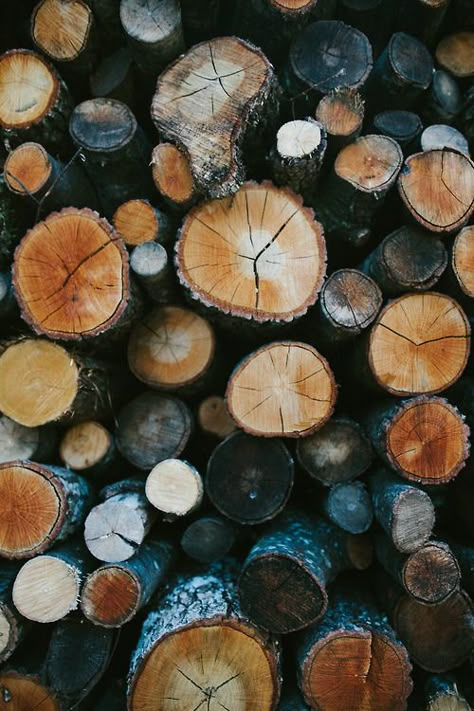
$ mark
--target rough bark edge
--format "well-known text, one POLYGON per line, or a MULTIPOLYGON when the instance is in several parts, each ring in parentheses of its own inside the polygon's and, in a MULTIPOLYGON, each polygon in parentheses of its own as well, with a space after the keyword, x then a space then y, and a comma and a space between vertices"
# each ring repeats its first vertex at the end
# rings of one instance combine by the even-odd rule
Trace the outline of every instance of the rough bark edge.
POLYGON ((354 141, 354 143, 368 139, 380 139, 382 138, 392 144, 392 147, 398 155, 397 167, 385 181, 379 184, 376 188, 372 187, 366 187, 355 181, 349 178, 339 175, 336 168, 337 158, 334 163, 334 172, 337 177, 352 186, 356 191, 367 194, 376 198, 379 196, 379 193, 385 194, 394 184, 397 180, 404 161, 403 153, 399 143, 394 139, 386 135, 374 134, 365 134, 354 141))

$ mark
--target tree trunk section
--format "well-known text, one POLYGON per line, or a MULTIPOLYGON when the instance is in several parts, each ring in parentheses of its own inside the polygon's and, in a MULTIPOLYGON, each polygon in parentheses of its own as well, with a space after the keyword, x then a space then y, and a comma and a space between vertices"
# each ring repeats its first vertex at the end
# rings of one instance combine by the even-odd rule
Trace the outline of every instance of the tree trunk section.
POLYGON ((173 232, 169 218, 164 212, 150 204, 147 200, 139 199, 133 199, 120 204, 113 216, 113 225, 120 236, 128 247, 134 247, 145 242, 154 241, 167 245, 173 238, 173 232))
POLYGON ((203 516, 190 523, 185 530, 181 538, 181 547, 185 554, 192 559, 200 563, 209 564, 218 561, 228 554, 235 542, 237 535, 236 527, 230 522, 224 518, 219 516, 203 516))
POLYGON ((200 474, 194 466, 186 461, 178 459, 167 459, 155 465, 146 480, 145 491, 148 501, 166 517, 171 520, 177 517, 184 517, 200 507, 204 493, 204 485, 200 474))

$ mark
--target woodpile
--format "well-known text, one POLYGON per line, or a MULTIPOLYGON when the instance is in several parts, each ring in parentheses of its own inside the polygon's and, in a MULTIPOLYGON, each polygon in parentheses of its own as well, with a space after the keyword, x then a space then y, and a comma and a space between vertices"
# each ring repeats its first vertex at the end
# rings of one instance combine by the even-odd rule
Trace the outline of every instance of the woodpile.
POLYGON ((474 367, 471 345, 474 297, 474 3, 467 0, 2 0, 0 18, 0 711, 468 711, 474 708, 474 473, 470 442, 474 419, 474 367))

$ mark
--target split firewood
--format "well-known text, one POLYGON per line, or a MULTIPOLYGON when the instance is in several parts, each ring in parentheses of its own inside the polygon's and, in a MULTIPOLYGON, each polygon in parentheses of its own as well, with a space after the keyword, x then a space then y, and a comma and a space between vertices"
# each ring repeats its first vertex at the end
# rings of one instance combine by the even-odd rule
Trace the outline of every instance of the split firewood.
POLYGON ((143 482, 136 480, 123 480, 107 486, 102 490, 100 495, 102 502, 93 507, 89 512, 85 521, 84 532, 85 544, 92 555, 99 560, 112 563, 127 560, 133 556, 136 552, 148 533, 156 518, 156 511, 149 503, 145 495, 143 482))
POLYGON ((125 32, 134 59, 141 72, 154 81, 159 72, 184 51, 184 42, 182 30, 180 3, 176 0, 120 0, 120 20, 125 32))
POLYGON ((377 318, 366 343, 370 376, 379 386, 391 394, 401 396, 438 393, 453 384, 461 376, 466 364, 470 346, 470 329, 468 320, 462 309, 451 297, 434 292, 406 294, 388 303, 377 318), (405 366, 400 369, 401 362, 405 366))
POLYGON ((91 506, 93 500, 91 488, 85 479, 73 472, 59 467, 42 465, 28 461, 15 460, 11 462, 0 464, 0 556, 7 558, 30 558, 49 549, 56 542, 60 542, 78 530, 91 506))
POLYGON ((55 454, 58 439, 56 428, 52 425, 40 427, 26 427, 11 419, 5 415, 0 415, 0 462, 7 462, 15 460, 30 460, 42 462, 46 462, 52 459, 55 454))
POLYGON ((139 199, 133 199, 125 202, 120 205, 115 212, 112 221, 116 230, 127 246, 132 247, 150 241, 156 241, 161 244, 165 244, 169 243, 172 236, 172 230, 169 218, 164 212, 150 204, 147 200, 139 199))
POLYGON ((97 66, 95 70, 89 77, 90 93, 93 98, 100 98, 100 97, 119 100, 124 103, 133 110, 136 102, 136 82, 135 78, 134 65, 131 54, 128 48, 121 47, 111 54, 105 57, 97 66))
POLYGON ((181 547, 187 556, 200 563, 207 564, 217 561, 223 558, 228 554, 235 542, 237 533, 236 528, 231 522, 224 518, 219 516, 203 516, 190 523, 185 530, 181 538, 181 547))
POLYGON ((412 111, 388 110, 376 114, 373 119, 373 129, 374 133, 385 135, 397 141, 402 148, 405 155, 412 153, 417 148, 417 144, 423 131, 423 125, 420 116, 412 111))
POLYGON ((428 91, 424 94, 422 104, 417 108, 426 125, 440 123, 449 124, 453 124, 463 108, 463 102, 461 89, 458 82, 450 73, 440 69, 434 71, 431 85, 428 91))
POLYGON ((240 524, 258 524, 270 520, 282 511, 288 500, 293 486, 294 468, 293 460, 284 443, 277 439, 267 440, 250 436, 241 432, 232 434, 216 447, 209 458, 206 476, 206 492, 214 506, 225 516, 240 524))
POLYGON ((295 341, 282 341, 268 344, 246 357, 231 375, 227 386, 226 397, 230 413, 240 427, 250 434, 266 437, 284 436, 291 437, 307 436, 324 425, 333 412, 337 393, 337 387, 327 361, 310 345, 295 341))
POLYGON ((165 459, 154 466, 146 480, 145 489, 146 497, 153 507, 165 515, 165 518, 170 518, 186 516, 201 505, 204 493, 204 488, 201 476, 195 467, 186 461, 177 459, 165 459))
POLYGON ((170 458, 179 457, 184 450, 192 433, 193 425, 192 415, 186 404, 179 399, 159 394, 151 391, 147 391, 130 402, 119 413, 117 421, 116 439, 118 448, 122 455, 133 465, 140 469, 149 470, 159 462, 170 458))
POLYGON ((250 182, 245 184, 234 197, 205 203, 191 210, 184 222, 176 248, 176 260, 180 282, 189 291, 192 298, 213 309, 212 313, 240 318, 242 323, 263 324, 282 324, 302 316, 316 300, 325 274, 326 262, 325 244, 320 224, 315 221, 313 211, 303 206, 301 198, 286 188, 277 188, 267 181, 260 185, 250 182))
POLYGON ((354 534, 361 534, 366 532, 372 524, 373 516, 372 500, 364 483, 360 481, 339 483, 324 491, 319 505, 320 509, 329 520, 344 531, 354 534))
POLYGON ((14 582, 20 566, 19 561, 2 561, 0 576, 0 662, 3 663, 12 655, 22 640, 27 629, 27 623, 17 611, 12 600, 12 590, 14 582))
POLYGON ((372 447, 360 424, 348 417, 333 417, 319 430, 310 436, 297 440, 296 453, 299 463, 310 476, 326 486, 330 486, 355 479, 362 475, 371 465, 373 458, 372 447))
POLYGON ((388 235, 382 241, 367 257, 360 268, 364 272, 373 278, 386 296, 397 296, 408 291, 428 290, 436 285, 448 265, 448 254, 444 243, 433 235, 415 227, 403 226, 388 235))
POLYGON ((128 362, 131 372, 140 380, 150 387, 163 390, 172 390, 195 391, 211 381, 215 363, 216 342, 214 331, 208 321, 190 310, 174 306, 164 306, 156 308, 138 321, 131 333, 128 345, 128 362))
POLYGON ((12 597, 14 605, 20 614, 27 619, 40 623, 49 623, 58 621, 77 608, 82 580, 92 569, 94 565, 93 560, 82 543, 73 541, 55 547, 44 554, 35 557, 24 564, 19 571, 13 584, 12 597))
POLYGON ((85 617, 96 625, 109 628, 121 627, 132 619, 146 605, 160 585, 165 581, 173 561, 173 549, 171 545, 157 539, 148 539, 131 558, 125 561, 106 564, 99 567, 87 576, 81 594, 81 609, 85 617))
POLYGON ((236 192, 244 180, 244 168, 242 160, 243 139, 257 141, 259 123, 261 128, 276 112, 277 83, 271 65, 261 51, 242 40, 232 37, 222 37, 197 45, 171 65, 160 75, 152 105, 152 117, 161 138, 174 143, 183 150, 190 163, 192 173, 197 189, 212 197, 222 197, 236 192))
POLYGON ((439 42, 436 48, 436 59, 442 68, 448 71, 456 77, 463 79, 474 76, 474 60, 473 56, 474 48, 474 32, 469 32, 463 31, 445 37, 439 42))
POLYGON ((372 472, 369 478, 369 486, 372 498, 375 517, 390 539, 397 550, 402 553, 409 554, 418 550, 424 546, 430 537, 435 523, 435 510, 429 495, 421 489, 406 483, 390 471, 379 468, 372 472))
POLYGON ((229 412, 225 399, 217 395, 211 395, 204 399, 200 404, 198 409, 197 418, 199 426, 203 433, 212 437, 222 440, 235 431, 236 425, 229 412))
POLYGON ((296 653, 299 684, 307 701, 312 708, 327 708, 333 711, 344 711, 349 708, 375 708, 379 711, 404 711, 413 686, 410 675, 411 667, 407 651, 376 605, 369 592, 350 579, 346 587, 337 585, 332 595, 330 605, 322 621, 306 630, 298 639, 296 653))
POLYGON ((4 140, 11 146, 18 145, 26 140, 39 142, 51 151, 63 150, 67 141, 68 118, 72 108, 72 102, 68 90, 52 65, 40 55, 29 50, 15 49, 0 56, 0 129, 4 140))
POLYGON ((398 189, 403 202, 412 217, 427 230, 442 233, 450 233, 464 226, 468 221, 474 210, 474 164, 468 156, 448 148, 431 150, 409 156, 405 162, 398 181, 398 189))
POLYGON ((80 472, 96 481, 109 476, 115 478, 119 467, 118 454, 113 436, 100 422, 89 420, 75 425, 66 430, 59 444, 59 455, 63 463, 67 468, 80 472))
POLYGON ((129 709, 137 711, 153 704, 164 711, 170 711, 177 701, 185 708, 193 708, 196 704, 231 708, 236 699, 243 709, 254 707, 264 711, 275 709, 279 694, 279 649, 274 640, 242 617, 237 604, 235 574, 216 563, 209 571, 196 577, 178 578, 168 592, 146 619, 141 636, 132 657, 128 695, 129 709))
POLYGON ((360 135, 364 118, 364 104, 359 93, 352 89, 339 88, 326 94, 317 105, 315 116, 325 129, 327 134, 329 156, 335 157, 340 150, 349 143, 353 142, 360 135))
POLYGON ((367 416, 366 425, 374 447, 381 458, 402 477, 423 484, 443 484, 453 479, 464 465, 469 453, 469 429, 464 423, 464 419, 460 412, 443 398, 422 396, 406 400, 382 403, 370 410, 367 416))
POLYGON ((184 152, 171 143, 160 143, 153 150, 151 158, 152 176, 156 188, 169 206, 180 212, 189 209, 196 200, 197 194, 189 161, 184 152))
POLYGON ((302 629, 319 620, 326 612, 328 601, 327 586, 342 571, 354 568, 362 570, 368 567, 372 560, 372 549, 369 537, 357 537, 346 533, 324 520, 307 516, 300 511, 285 513, 268 532, 261 537, 250 551, 243 565, 239 586, 240 602, 243 610, 256 624, 277 634, 287 633, 302 629))

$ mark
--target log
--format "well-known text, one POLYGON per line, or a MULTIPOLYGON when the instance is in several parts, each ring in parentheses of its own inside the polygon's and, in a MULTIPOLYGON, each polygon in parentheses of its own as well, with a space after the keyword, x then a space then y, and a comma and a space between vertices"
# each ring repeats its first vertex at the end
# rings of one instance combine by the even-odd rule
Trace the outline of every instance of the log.
POLYGON ((412 153, 423 131, 423 124, 418 114, 410 111, 392 110, 380 112, 373 117, 373 132, 379 134, 385 135, 397 141, 402 148, 405 155, 412 153))
POLYGON ((447 599, 453 592, 459 588, 461 575, 458 563, 448 544, 438 541, 429 541, 416 551, 406 555, 396 550, 390 540, 385 534, 380 533, 375 536, 375 552, 378 561, 393 578, 402 585, 405 590, 411 597, 419 602, 427 604, 438 604, 447 599))
POLYGON ((221 516, 203 516, 198 518, 188 525, 181 537, 180 543, 182 549, 187 556, 200 563, 207 564, 213 563, 225 557, 232 548, 235 542, 237 534, 236 527, 230 522, 221 516))
POLYGON ((186 46, 191 46, 219 34, 220 20, 221 0, 181 0, 181 10, 183 29, 186 42, 186 46))
POLYGON ((124 43, 125 39, 124 31, 120 21, 120 17, 118 4, 118 0, 85 0, 93 12, 94 18, 97 23, 100 34, 101 43, 105 49, 109 51, 124 43))
POLYGON ((101 60, 98 64, 94 72, 90 74, 89 79, 90 93, 93 98, 102 98, 115 99, 129 106, 133 111, 136 100, 136 90, 135 69, 131 54, 128 48, 121 47, 101 60))
POLYGON ((10 271, 12 256, 24 230, 22 220, 19 216, 18 211, 15 207, 14 199, 7 187, 6 181, 0 172, 0 269, 10 271))
POLYGON ((435 521, 435 510, 429 495, 421 489, 404 482, 390 471, 379 468, 372 472, 368 480, 375 517, 398 551, 405 554, 413 553, 423 547, 431 536, 435 521))
POLYGON ((195 467, 187 461, 178 459, 168 459, 160 462, 154 466, 146 480, 145 489, 146 497, 153 507, 172 520, 176 517, 186 516, 201 506, 204 493, 204 488, 201 476, 195 467))
POLYGON ((317 181, 325 154, 327 141, 324 126, 308 116, 305 120, 296 120, 285 123, 279 129, 276 136, 276 144, 272 148, 270 155, 271 169, 275 184, 281 186, 287 186, 296 193, 302 196, 305 204, 313 204, 317 186, 317 181))
POLYGON ((474 164, 468 156, 448 148, 431 150, 409 156, 406 160, 398 181, 398 190, 401 198, 410 215, 427 230, 444 234, 453 232, 464 226, 468 221, 474 210, 474 164))
POLYGON ((462 111, 459 117, 459 124, 464 134, 471 143, 474 141, 474 91, 472 88, 467 90, 464 96, 462 111))
POLYGON ((261 51, 243 40, 232 37, 222 37, 196 45, 164 71, 159 78, 152 104, 152 118, 161 138, 176 144, 188 158, 197 190, 211 197, 222 197, 235 193, 244 180, 244 168, 242 160, 242 145, 244 139, 256 141, 260 130, 276 113, 278 87, 272 67, 261 51))
POLYGON ((370 565, 373 556, 369 537, 355 537, 340 530, 335 526, 321 519, 307 516, 301 512, 285 512, 269 531, 261 536, 250 551, 243 565, 239 585, 240 602, 244 613, 256 624, 276 634, 288 633, 303 629, 318 620, 325 614, 328 602, 326 587, 342 571, 353 568, 362 570, 370 565))
POLYGON ((173 232, 169 218, 163 211, 151 205, 149 201, 141 199, 133 199, 125 202, 118 206, 113 216, 112 221, 117 232, 129 248, 150 241, 154 241, 164 244, 169 243, 173 236, 173 232))
POLYGON ((198 424, 203 433, 217 439, 222 440, 235 431, 236 425, 229 412, 225 399, 218 395, 211 395, 202 400, 198 408, 197 417, 198 424))
POLYGON ((459 690, 455 679, 453 676, 445 674, 431 674, 427 679, 424 686, 425 704, 426 711, 470 711, 471 707, 459 690))
POLYGON ((184 152, 173 144, 164 142, 159 144, 153 149, 151 158, 152 176, 156 188, 170 207, 180 212, 188 210, 196 200, 197 193, 189 161, 184 152))
POLYGON ((95 337, 127 321, 134 306, 132 302, 128 270, 128 256, 122 243, 107 221, 89 209, 64 208, 60 213, 53 213, 29 230, 16 250, 13 271, 13 283, 23 318, 36 333, 63 340, 76 340, 95 337))
POLYGON ((474 45, 474 32, 461 31, 444 37, 437 45, 435 55, 437 61, 442 68, 458 78, 463 79, 474 77, 474 61, 473 57, 474 45))
POLYGON ((455 78, 449 73, 440 69, 434 71, 432 82, 428 91, 424 94, 422 103, 418 109, 426 125, 438 123, 453 124, 463 107, 462 94, 459 84, 455 78))
POLYGON ((82 0, 73 0, 65 3, 61 0, 41 0, 35 7, 31 16, 31 36, 38 49, 53 61, 59 63, 65 71, 69 70, 75 74, 84 75, 92 70, 97 60, 98 49, 94 23, 94 16, 88 4, 82 0))
POLYGON ((180 3, 176 0, 120 0, 120 20, 127 37, 130 49, 135 62, 141 72, 154 81, 161 70, 184 51, 184 41, 181 20, 181 12, 180 3))
POLYGON ((39 210, 45 209, 48 211, 57 210, 67 206, 82 208, 87 207, 97 210, 98 204, 96 192, 80 165, 70 161, 66 164, 55 158, 47 152, 41 144, 27 141, 11 151, 7 157, 4 168, 4 176, 7 187, 16 195, 29 200, 33 200, 39 210))
POLYGON ((374 279, 384 294, 391 297, 396 296, 408 291, 425 291, 435 286, 446 269, 448 262, 448 253, 442 241, 433 235, 413 226, 402 226, 385 237, 379 245, 367 256, 360 269, 374 279))
POLYGON ((17 561, 2 561, 0 577, 0 662, 3 663, 13 654, 23 638, 27 629, 27 625, 23 619, 17 612, 13 604, 12 597, 12 587, 20 566, 17 561))
POLYGON ((329 350, 340 347, 341 343, 345 343, 358 336, 373 322, 382 306, 382 294, 376 282, 370 277, 358 270, 345 268, 333 272, 325 282, 322 288, 313 324, 313 332, 315 341, 329 350))
POLYGON ((229 410, 237 425, 250 434, 266 437, 284 436, 289 437, 307 436, 323 426, 333 412, 337 393, 333 374, 326 360, 310 345, 296 341, 277 341, 266 345, 245 358, 232 374, 227 385, 226 397, 229 410))
POLYGON ((368 338, 368 362, 372 377, 377 385, 393 395, 406 396, 417 394, 435 394, 447 388, 459 378, 466 364, 470 346, 470 328, 466 317, 460 306, 451 297, 434 292, 406 294, 388 303, 377 318, 368 338), (405 363, 402 371, 399 363, 405 363))
POLYGON ((273 639, 243 618, 237 607, 235 574, 217 564, 207 572, 195 577, 179 577, 156 608, 150 612, 144 624, 141 636, 132 657, 129 679, 128 702, 131 711, 145 708, 149 700, 164 711, 168 711, 178 701, 183 708, 194 708, 195 704, 230 708, 237 697, 243 708, 254 706, 262 711, 271 711, 277 704, 280 684, 279 673, 279 649, 273 639))
POLYGON ((62 151, 67 145, 67 123, 72 107, 72 100, 66 87, 54 68, 49 62, 37 53, 24 49, 13 49, 0 56, 0 129, 4 139, 13 147, 25 141, 37 141, 53 152, 62 151))
POLYGON ((406 400, 380 403, 367 412, 366 427, 374 447, 379 456, 403 478, 422 484, 438 485, 451 481, 465 465, 469 452, 469 428, 464 423, 464 416, 444 398, 420 396, 406 400))
POLYGON ((0 555, 5 558, 30 558, 51 548, 55 543, 64 540, 79 529, 92 503, 92 491, 87 481, 75 473, 55 466, 47 466, 28 461, 17 460, 0 464, 0 505, 1 509, 0 522, 0 555))
POLYGON ((38 708, 42 711, 63 711, 53 692, 45 685, 38 673, 29 673, 12 668, 3 670, 0 674, 0 687, 2 696, 0 701, 6 710, 13 699, 18 709, 38 708))
POLYGON ((110 416, 121 402, 125 393, 129 393, 131 388, 130 378, 120 366, 67 351, 62 346, 43 339, 26 338, 3 344, 4 349, 0 356, 0 410, 16 422, 27 427, 35 427, 59 420, 63 422, 79 422, 93 418, 102 419, 110 416), (56 387, 61 382, 61 388, 56 387))
POLYGON ((408 0, 402 0, 398 7, 398 11, 397 24, 398 28, 418 38, 429 47, 432 48, 438 37, 442 27, 444 19, 450 5, 450 0, 416 0, 413 3, 408 0))
POLYGON ((127 407, 121 410, 118 415, 116 435, 117 446, 122 455, 134 466, 140 469, 149 470, 157 463, 166 459, 177 457, 184 451, 192 432, 193 426, 193 420, 189 408, 179 399, 147 391, 128 403, 127 407))
POLYGON ((62 708, 76 708, 90 693, 106 672, 112 660, 118 639, 114 631, 98 628, 81 618, 68 618, 57 624, 52 633, 45 662, 44 674, 47 680, 48 686, 57 698, 61 700, 62 708))
POLYGON ((27 561, 20 569, 13 584, 12 597, 15 607, 23 617, 38 623, 48 623, 55 622, 63 618, 78 607, 79 594, 82 580, 93 567, 93 562, 82 542, 76 540, 55 547, 44 554, 27 561))
POLYGON ((19 310, 13 291, 10 272, 0 272, 0 319, 3 325, 10 321, 18 320, 19 316, 19 310))
POLYGON ((474 275, 473 277, 474 265, 472 262, 474 259, 474 226, 467 226, 460 231, 456 236, 452 247, 451 266, 455 276, 458 285, 464 295, 470 298, 474 298, 474 275))
POLYGON ((346 588, 336 584, 329 607, 323 620, 318 624, 311 627, 299 636, 296 650, 297 670, 299 685, 308 704, 313 708, 329 708, 333 711, 342 711, 349 708, 375 708, 386 711, 402 711, 406 708, 407 698, 414 687, 410 676, 411 666, 406 649, 399 640, 385 617, 377 607, 370 593, 356 580, 349 579, 346 588))
POLYGON ((386 109, 410 109, 423 95, 430 85, 433 71, 433 60, 427 48, 417 38, 403 32, 396 32, 391 37, 387 45, 375 64, 365 88, 365 95, 372 109, 382 110, 386 109))
POLYGON ((449 540, 449 545, 459 565, 461 572, 463 586, 471 597, 474 596, 474 547, 465 545, 449 540))
POLYGON ((133 619, 140 610, 147 605, 153 594, 166 579, 173 561, 173 546, 156 538, 149 538, 132 557, 119 563, 110 563, 99 567, 87 576, 82 589, 80 602, 82 614, 95 625, 107 628, 121 627, 133 619))
POLYGON ((310 476, 325 486, 329 486, 358 478, 369 468, 373 459, 372 447, 362 428, 359 423, 349 417, 332 417, 322 428, 310 436, 297 440, 296 447, 296 454, 299 464, 310 476))
POLYGON ((367 36, 377 57, 389 39, 394 19, 394 8, 391 3, 384 2, 384 0, 341 0, 338 10, 338 14, 343 21, 361 31, 367 36))
POLYGON ((119 205, 134 197, 144 198, 153 196, 153 187, 148 168, 150 148, 142 130, 138 125, 134 115, 129 107, 117 100, 106 98, 93 98, 78 104, 72 113, 69 125, 69 132, 74 143, 81 151, 86 158, 84 166, 98 193, 104 214, 110 219, 119 205))
POLYGON ((112 434, 100 422, 89 420, 72 426, 66 430, 59 444, 59 456, 64 465, 69 469, 80 472, 96 481, 110 476, 116 478, 117 470, 120 471, 120 464, 116 447, 112 434))
POLYGON ((357 248, 365 245, 369 238, 376 213, 383 204, 383 199, 396 181, 403 161, 403 156, 399 145, 393 139, 374 134, 361 137, 341 150, 336 159, 330 176, 318 200, 316 215, 323 225, 328 236, 329 244, 333 239, 336 245, 339 240, 357 248))
POLYGON ((326 94, 340 88, 349 89, 356 91, 362 88, 372 69, 372 49, 368 39, 362 32, 339 21, 321 21, 312 23, 300 32, 291 46, 283 83, 289 95, 295 99, 301 98, 305 106, 314 106, 315 100, 326 94))
POLYGON ((354 534, 361 534, 366 532, 372 524, 373 516, 372 501, 365 484, 359 480, 354 482, 343 482, 335 485, 324 491, 320 503, 320 507, 325 516, 333 523, 344 531, 354 534))
POLYGON ((293 460, 284 443, 277 439, 268 440, 252 437, 240 431, 229 436, 214 449, 208 461, 206 476, 206 492, 213 505, 225 516, 240 524, 255 525, 272 519, 283 510, 289 498, 293 486, 294 470, 293 460))
POLYGON ((268 181, 261 184, 247 182, 234 197, 202 204, 191 210, 184 222, 176 247, 176 259, 179 280, 193 299, 223 315, 235 317, 243 323, 262 324, 283 324, 304 315, 309 307, 315 303, 325 274, 326 260, 325 242, 320 224, 315 221, 313 210, 303 207, 301 198, 287 188, 277 188, 268 181))
POLYGON ((437 149, 450 148, 466 155, 469 156, 469 145, 467 140, 460 131, 451 126, 442 124, 433 124, 425 129, 422 134, 420 139, 422 151, 427 151, 437 149))
POLYGON ((55 453, 57 442, 57 433, 54 426, 32 427, 26 427, 16 422, 5 415, 0 415, 0 462, 7 462, 15 460, 19 460, 48 461, 52 459, 55 453))
POLYGON ((214 330, 207 320, 188 309, 175 306, 161 306, 154 309, 137 322, 130 335, 127 354, 129 367, 132 373, 149 387, 161 390, 196 392, 207 385, 215 370, 216 341, 214 330))
POLYGON ((130 256, 130 268, 133 275, 145 290, 147 294, 153 302, 168 304, 174 302, 176 295, 176 286, 175 277, 165 248, 160 244, 156 242, 145 242, 135 247, 130 256))
POLYGON ((328 158, 334 158, 342 148, 357 139, 361 133, 365 110, 364 103, 359 93, 353 89, 339 88, 326 94, 319 102, 316 108, 315 117, 323 126, 327 134, 328 146, 328 158))
POLYGON ((102 502, 93 507, 87 515, 84 528, 84 539, 89 552, 100 561, 113 563, 127 560, 135 554, 147 535, 156 518, 156 511, 150 505, 144 492, 143 482, 136 480, 122 480, 111 485, 102 490, 101 494, 102 502))

